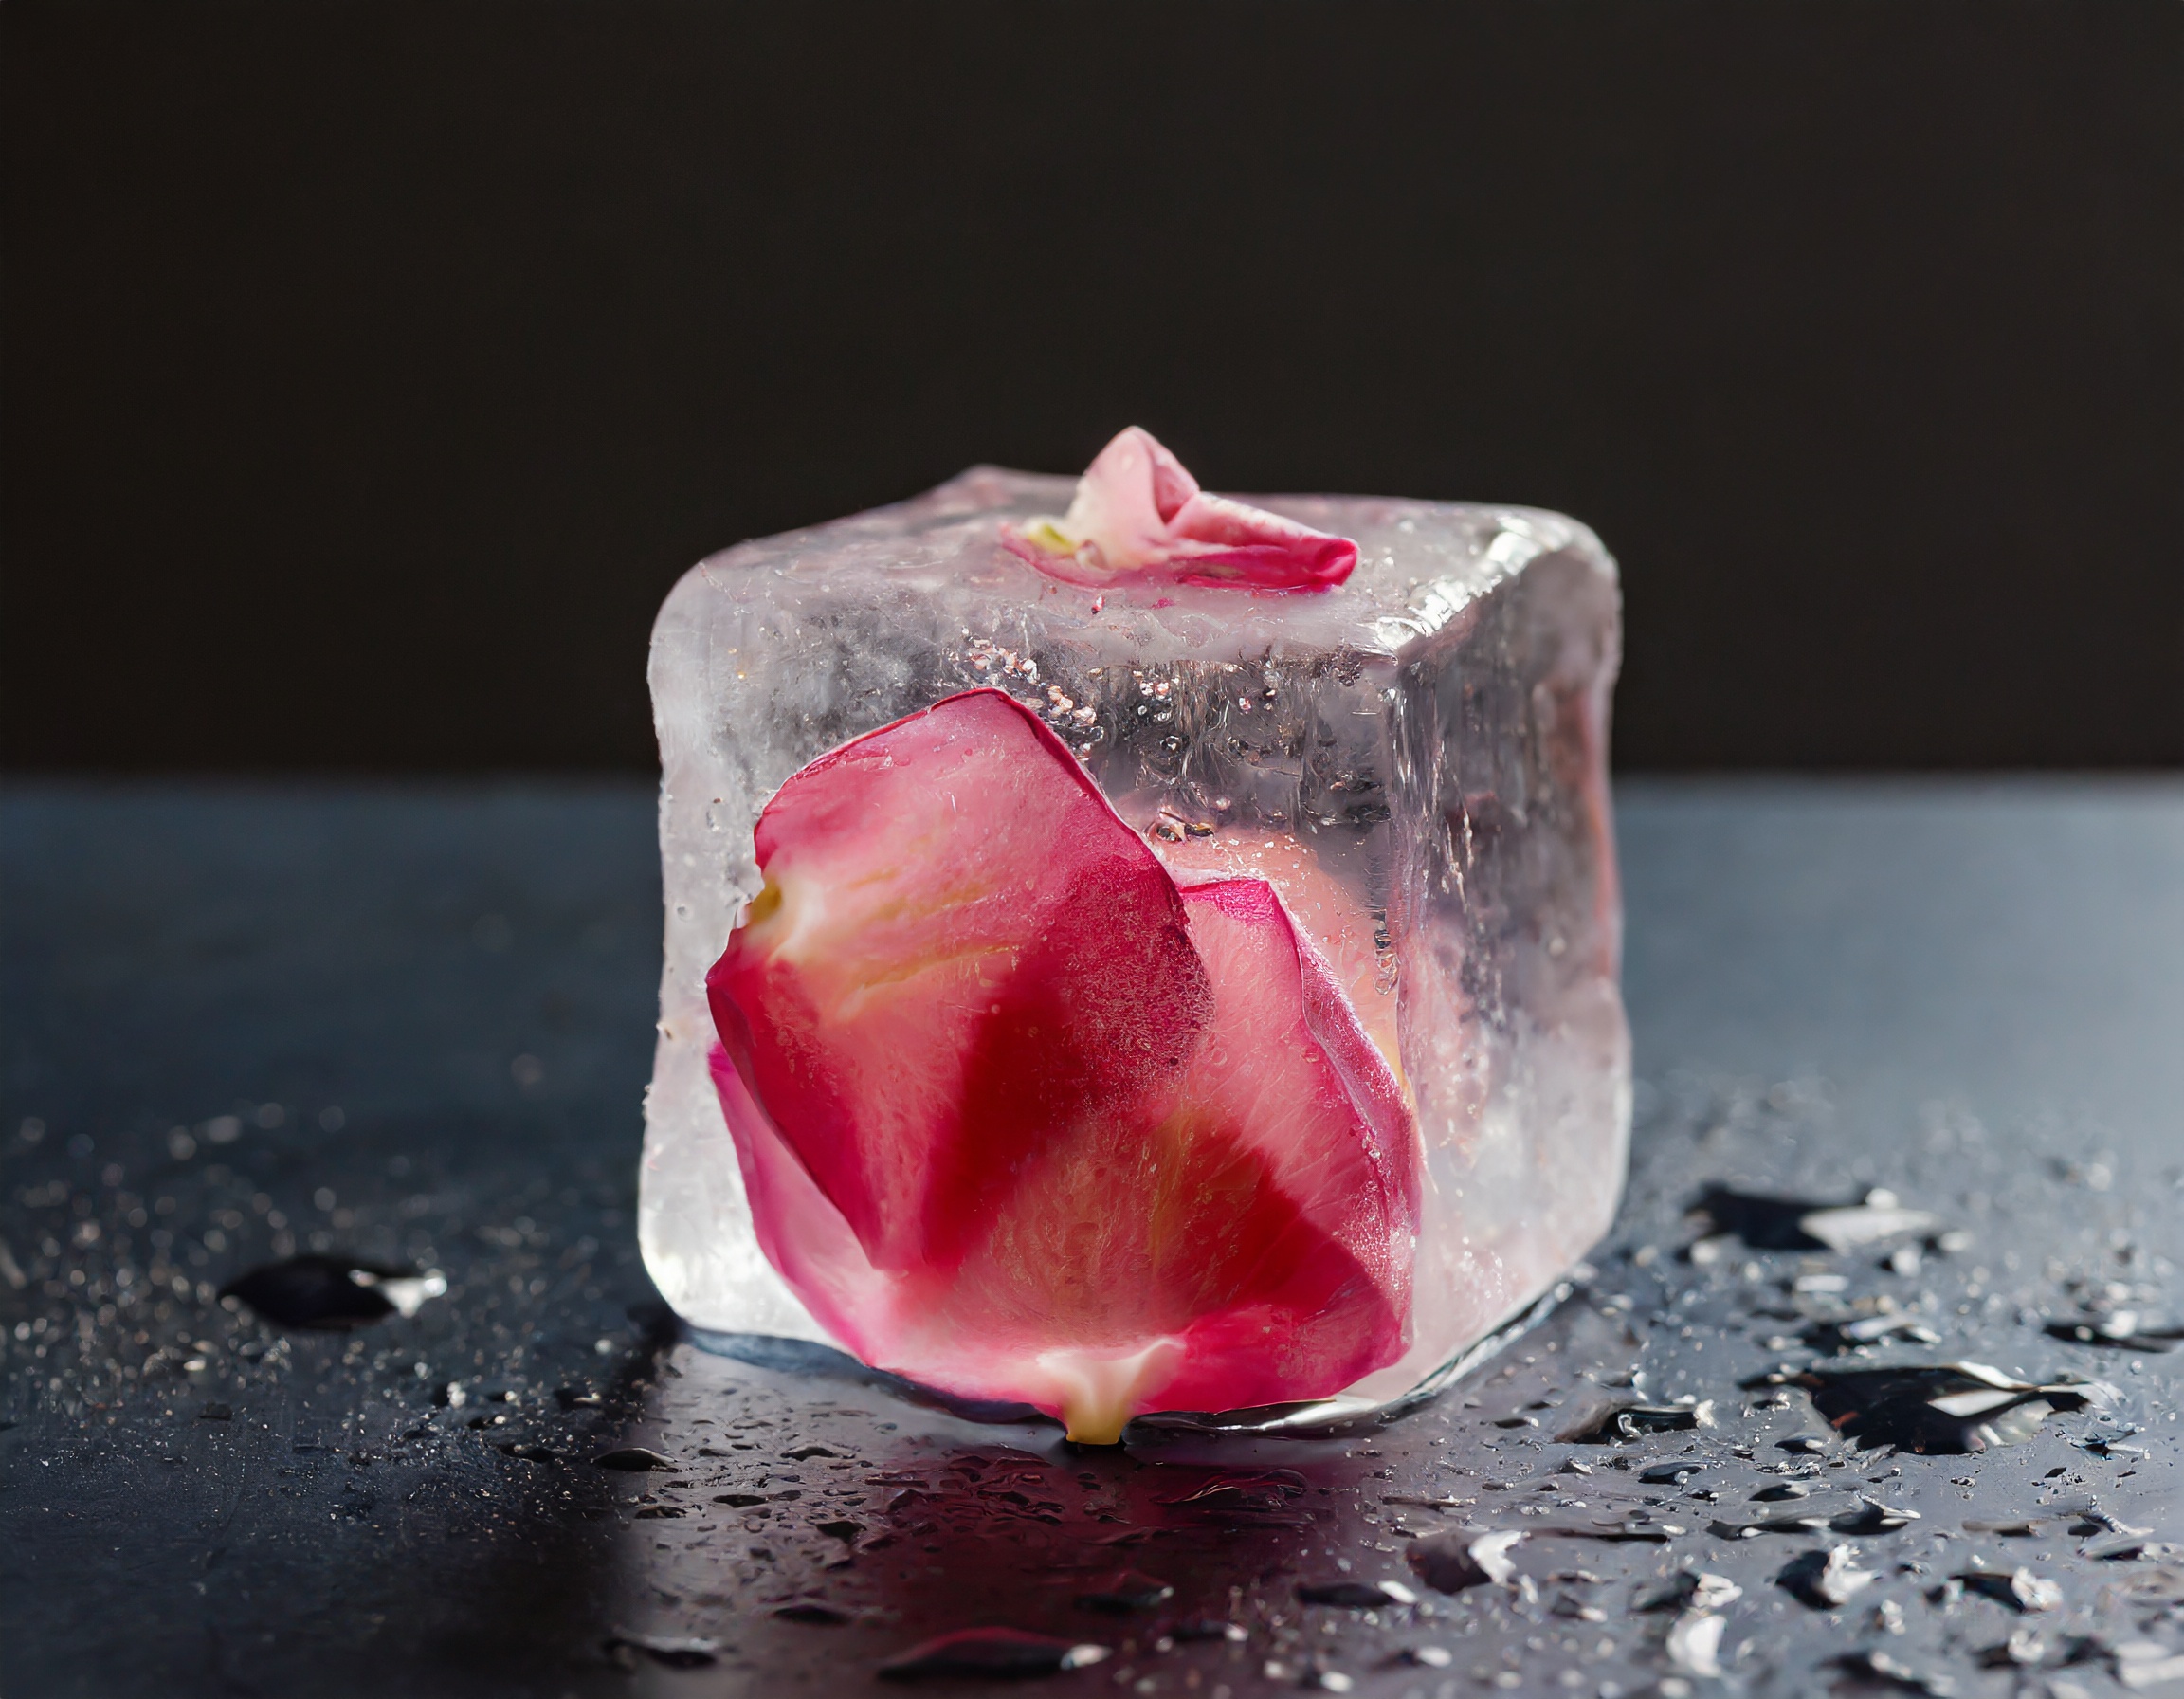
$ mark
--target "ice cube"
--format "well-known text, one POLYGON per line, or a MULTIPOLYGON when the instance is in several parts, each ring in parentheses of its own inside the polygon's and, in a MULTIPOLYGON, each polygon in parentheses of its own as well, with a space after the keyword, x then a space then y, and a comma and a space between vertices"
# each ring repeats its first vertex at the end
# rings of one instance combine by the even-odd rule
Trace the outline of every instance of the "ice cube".
MULTIPOLYGON (((704 982, 759 883, 753 831, 766 801, 802 767, 844 743, 966 689, 997 687, 1037 713, 1182 885, 1226 872, 1268 880, 1336 973, 1365 1032, 1393 1066, 1416 1115, 1424 1174, 1408 1347, 1349 1390, 1374 1403, 1399 1397, 1549 1288, 1607 1229, 1622 1187, 1629 1109, 1629 1039, 1617 985, 1620 916, 1606 774, 1609 700, 1620 651, 1614 563, 1582 524, 1542 510, 1373 498, 1252 497, 1278 520, 1224 557, 1222 540, 1252 533, 1252 509, 1200 495, 1180 510, 1189 569, 1162 570, 1157 541, 1106 561, 1069 524, 1087 509, 1067 480, 980 467, 906 503, 733 548, 698 565, 671 592, 653 632, 650 676, 664 770, 661 820, 666 922, 660 1034, 647 1110, 639 1233, 648 1269, 668 1303, 701 1329, 831 1342, 761 1251, 710 1064, 719 1042, 704 982), (1269 551, 1316 533, 1356 543, 1356 568, 1320 548, 1304 589, 1270 589, 1269 551)), ((1165 495, 1139 530, 1167 522, 1178 503, 1165 495)))

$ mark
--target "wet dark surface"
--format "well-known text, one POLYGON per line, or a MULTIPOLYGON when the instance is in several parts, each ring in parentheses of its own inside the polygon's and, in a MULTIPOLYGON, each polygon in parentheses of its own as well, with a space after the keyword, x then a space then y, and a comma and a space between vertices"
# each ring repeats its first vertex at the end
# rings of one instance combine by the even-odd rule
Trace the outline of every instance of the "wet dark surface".
POLYGON ((879 1692, 883 1665, 927 1692, 994 1691, 970 1661, 1010 1663, 1035 1691, 1234 1695, 1303 1688, 1433 1699, 1471 1693, 2184 1692, 2184 1561, 2175 1343, 2184 1154, 2184 787, 1742 786, 1627 788, 1621 800, 1640 1109, 1631 1191, 1616 1232, 1556 1315, 1440 1401, 1385 1429, 1318 1440, 1153 1436, 1121 1452, 1071 1449, 1046 1424, 983 1425, 905 1402, 864 1377, 755 1365, 696 1349, 659 1310, 633 1250, 632 1211, 658 931, 650 798, 640 791, 16 791, 1 805, 0 1256, 0 1694, 518 1694, 879 1692), (981 1627, 1036 1638, 948 1641, 981 1627))

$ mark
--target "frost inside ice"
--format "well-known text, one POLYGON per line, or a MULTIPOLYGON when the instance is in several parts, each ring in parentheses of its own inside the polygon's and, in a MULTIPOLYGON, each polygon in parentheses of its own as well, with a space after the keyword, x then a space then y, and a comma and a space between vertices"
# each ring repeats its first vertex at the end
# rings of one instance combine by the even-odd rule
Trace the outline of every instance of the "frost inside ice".
POLYGON ((1606 1230, 1621 1188, 1629 1113, 1629 1042, 1616 982, 1621 923, 1606 782, 1608 703, 1619 649, 1614 565, 1583 525, 1543 511, 1380 499, 1268 496, 1250 502, 1300 530, 1356 543, 1355 571, 1329 588, 1274 591, 1153 574, 1068 583, 1027 558, 1009 539, 1073 503, 1071 481, 979 467, 911 502, 725 551, 684 575, 657 620, 650 672, 662 757, 666 951, 639 1225, 647 1266, 667 1301, 700 1328, 831 1342, 760 1252, 713 1078, 705 977, 759 885, 752 832, 763 805, 793 774, 828 750, 971 686, 1003 689, 1062 738, 1118 812, 1184 884, 1220 875, 1267 880, 1310 936, 1415 1107, 1425 1167, 1410 1343, 1401 1357, 1348 1389, 1367 1402, 1395 1398, 1547 1289, 1606 1230))

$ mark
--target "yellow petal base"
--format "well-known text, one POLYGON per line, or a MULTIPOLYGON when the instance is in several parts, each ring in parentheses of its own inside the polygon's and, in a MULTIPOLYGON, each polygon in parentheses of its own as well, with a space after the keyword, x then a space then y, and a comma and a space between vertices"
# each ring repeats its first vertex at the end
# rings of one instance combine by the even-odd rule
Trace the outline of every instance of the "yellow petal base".
POLYGON ((1182 1341, 1162 1337, 1133 1353, 1101 1355, 1076 1351, 1047 1352, 1038 1359, 1039 1367, 1052 1386, 1055 1401, 1060 1405, 1068 1439, 1077 1443, 1107 1445, 1119 1443, 1126 1424, 1172 1379, 1183 1357, 1182 1341))

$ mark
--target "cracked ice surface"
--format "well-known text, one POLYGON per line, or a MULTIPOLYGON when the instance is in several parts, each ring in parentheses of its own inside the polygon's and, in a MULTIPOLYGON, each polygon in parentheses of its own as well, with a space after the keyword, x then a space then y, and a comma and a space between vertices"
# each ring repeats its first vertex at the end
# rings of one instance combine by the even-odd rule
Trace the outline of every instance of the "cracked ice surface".
POLYGON ((660 815, 667 918, 661 1031, 648 1102, 639 1233, 651 1274, 676 1310, 705 1329, 827 1340, 759 1251, 706 1060, 714 1039, 703 979, 758 882, 751 832, 768 796, 825 751, 971 685, 999 686, 1038 710, 1181 881, 1228 870, 1270 880, 1345 983, 1366 1031, 1396 1063, 1419 1113, 1426 1174, 1410 1349, 1351 1390, 1373 1400, 1395 1397, 1552 1285, 1606 1230, 1622 1184, 1629 1117, 1629 1048, 1616 979, 1621 923, 1605 772, 1609 699, 1619 653, 1614 564, 1582 524, 1537 510, 1351 498, 1256 498, 1265 508, 1359 544, 1358 567, 1341 588, 1298 594, 1139 581, 1096 589, 1054 580, 1004 547, 1002 530, 1067 505, 1071 481, 979 468, 907 503, 727 550, 686 574, 662 608, 649 669, 664 774, 660 815))

